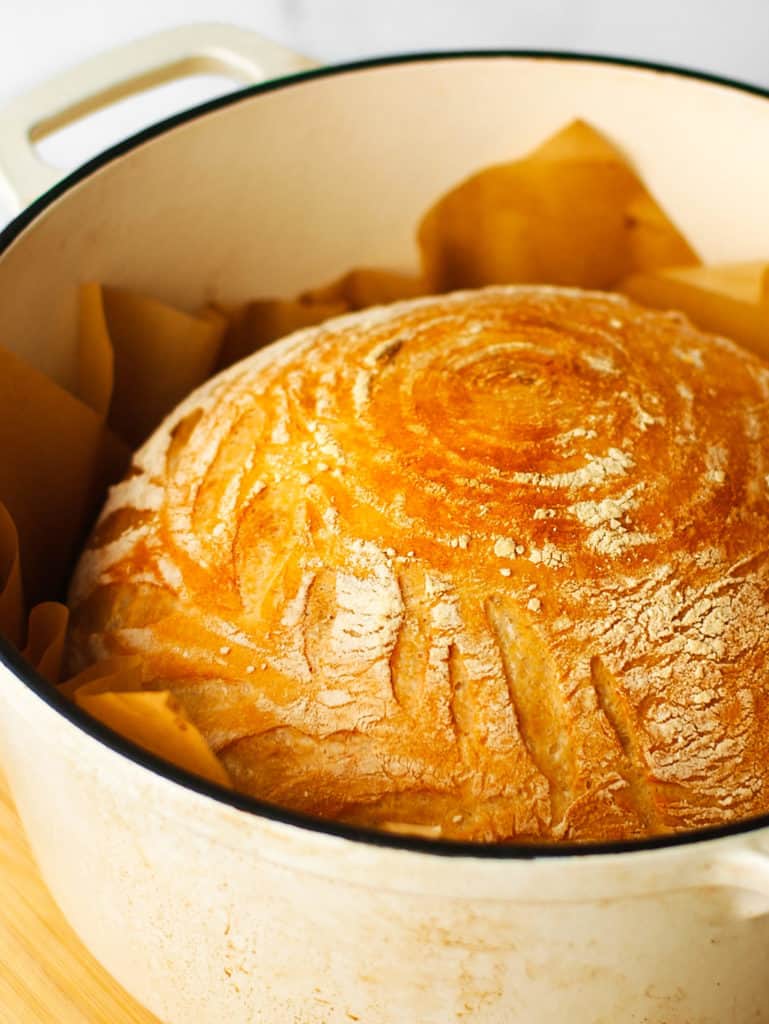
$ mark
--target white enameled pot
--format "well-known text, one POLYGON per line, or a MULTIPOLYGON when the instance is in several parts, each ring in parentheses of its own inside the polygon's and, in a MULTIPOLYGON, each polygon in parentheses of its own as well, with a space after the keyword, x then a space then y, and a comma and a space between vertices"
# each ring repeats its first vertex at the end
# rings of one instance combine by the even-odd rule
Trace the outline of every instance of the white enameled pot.
MULTIPOLYGON (((92 722, 51 691, 7 645, 0 648, 0 752, 25 827, 50 890, 85 943, 126 988, 169 1024, 445 1024, 755 1024, 769 1019, 769 818, 713 833, 593 850, 472 847, 369 834, 310 822, 228 793, 156 760, 92 722)), ((766 257, 769 233, 769 97, 750 89, 673 70, 560 54, 429 54, 312 71, 249 88, 153 128, 91 162, 25 209, 0 238, 0 340, 64 384, 73 379, 77 284, 90 279, 138 289, 188 309, 213 298, 229 303, 259 294, 290 294, 357 265, 415 266, 414 224, 431 200, 471 170, 518 155, 576 115, 587 118, 619 142, 707 260, 766 257)), ((29 138, 136 87, 195 68, 225 65, 239 73, 299 71, 307 62, 267 43, 222 27, 198 26, 130 47, 27 97, 0 117, 0 168, 25 201, 53 182, 29 149, 29 138)))

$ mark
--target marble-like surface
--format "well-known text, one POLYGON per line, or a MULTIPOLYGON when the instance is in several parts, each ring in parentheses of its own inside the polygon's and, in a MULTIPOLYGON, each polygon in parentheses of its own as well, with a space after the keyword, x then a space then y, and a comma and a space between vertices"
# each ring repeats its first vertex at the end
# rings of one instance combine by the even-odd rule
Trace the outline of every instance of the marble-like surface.
MULTIPOLYGON (((222 21, 250 27, 327 63, 387 52, 482 47, 560 49, 628 56, 686 65, 769 86, 769 0, 453 0, 215 0, 121 0, 0 0, 0 104, 54 73, 97 52, 142 35, 188 21, 222 21)), ((112 115, 105 114, 65 138, 52 140, 45 152, 61 167, 71 167, 109 143, 155 119, 222 89, 222 82, 191 83, 112 115)), ((0 224, 10 216, 10 207, 0 205, 0 224)))

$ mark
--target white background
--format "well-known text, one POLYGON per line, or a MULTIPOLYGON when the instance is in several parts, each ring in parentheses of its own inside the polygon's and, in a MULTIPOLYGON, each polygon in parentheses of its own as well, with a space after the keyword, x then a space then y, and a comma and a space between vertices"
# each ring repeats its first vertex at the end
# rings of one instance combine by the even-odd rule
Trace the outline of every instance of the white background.
MULTIPOLYGON (((563 49, 636 57, 686 65, 769 86, 769 0, 123 0, 0 0, 0 103, 93 54, 158 30, 191 21, 221 21, 252 28, 326 63, 388 52, 425 49, 482 47, 563 49)), ((60 166, 68 169, 122 136, 226 87, 222 82, 196 82, 136 101, 45 143, 47 155, 60 166)), ((11 215, 10 207, 0 205, 0 225, 11 215)))

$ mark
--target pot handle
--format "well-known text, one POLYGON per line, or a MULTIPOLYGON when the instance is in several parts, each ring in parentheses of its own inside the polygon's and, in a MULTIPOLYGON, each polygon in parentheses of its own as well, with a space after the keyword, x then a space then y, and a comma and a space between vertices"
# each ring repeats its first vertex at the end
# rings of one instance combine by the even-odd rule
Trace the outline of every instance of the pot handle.
POLYGON ((698 885, 712 886, 731 894, 732 912, 736 917, 743 918, 762 916, 769 913, 769 851, 754 847, 746 847, 722 852, 704 864, 694 880, 698 885))
POLYGON ((194 24, 161 32, 96 56, 22 95, 0 109, 0 184, 16 209, 20 209, 54 185, 64 175, 40 159, 32 144, 51 132, 132 94, 194 73, 213 72, 227 75, 240 82, 249 83, 309 69, 316 63, 252 31, 221 24, 194 24))

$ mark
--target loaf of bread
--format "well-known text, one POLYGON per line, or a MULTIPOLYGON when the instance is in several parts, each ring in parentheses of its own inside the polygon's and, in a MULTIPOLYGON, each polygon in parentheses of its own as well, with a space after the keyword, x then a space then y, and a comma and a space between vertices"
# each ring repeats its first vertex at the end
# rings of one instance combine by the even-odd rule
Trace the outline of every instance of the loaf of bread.
POLYGON ((128 477, 112 491, 72 583, 69 664, 74 671, 108 655, 140 653, 146 688, 172 689, 244 793, 313 815, 386 829, 477 841, 609 840, 710 826, 769 811, 769 366, 725 340, 701 334, 681 315, 647 311, 616 295, 521 285, 404 302, 341 318, 285 338, 214 378, 184 401, 136 455, 128 477))

